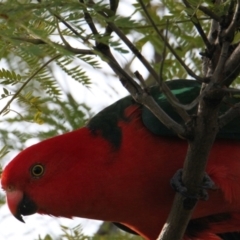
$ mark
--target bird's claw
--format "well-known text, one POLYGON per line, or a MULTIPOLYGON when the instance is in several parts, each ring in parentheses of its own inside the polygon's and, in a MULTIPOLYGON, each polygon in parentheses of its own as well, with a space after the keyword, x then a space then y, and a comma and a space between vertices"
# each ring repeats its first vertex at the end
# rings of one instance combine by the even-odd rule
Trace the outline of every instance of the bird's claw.
POLYGON ((170 181, 170 183, 172 187, 175 191, 179 193, 185 197, 187 197, 187 189, 183 183, 182 180, 182 169, 178 169, 176 173, 174 175, 170 181))
POLYGON ((204 174, 203 181, 201 186, 199 186, 200 189, 198 193, 194 195, 190 194, 188 191, 188 190, 184 184, 183 185, 182 176, 183 170, 181 169, 179 169, 174 175, 170 182, 171 185, 174 190, 179 193, 185 198, 184 201, 184 208, 187 209, 191 209, 195 205, 198 200, 204 200, 204 201, 208 200, 208 194, 207 190, 212 189, 216 189, 216 185, 215 184, 212 180, 207 174, 207 173, 204 174))

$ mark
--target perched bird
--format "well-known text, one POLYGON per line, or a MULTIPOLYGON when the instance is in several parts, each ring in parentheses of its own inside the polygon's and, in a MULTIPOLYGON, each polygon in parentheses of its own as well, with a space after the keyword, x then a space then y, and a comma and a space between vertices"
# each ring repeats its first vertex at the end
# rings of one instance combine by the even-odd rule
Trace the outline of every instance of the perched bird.
MULTIPOLYGON (((148 109, 134 101, 132 97, 128 96, 107 107, 90 120, 86 127, 58 136, 43 141, 24 150, 13 159, 4 169, 1 180, 2 187, 6 192, 7 201, 10 211, 18 220, 23 221, 22 215, 30 215, 36 213, 67 217, 81 217, 115 222, 119 226, 125 229, 136 233, 148 240, 155 240, 165 222, 171 207, 175 193, 169 184, 170 180, 177 170, 182 168, 187 148, 187 141, 177 137, 175 133, 165 127, 148 109)), ((218 189, 209 190, 209 201, 199 201, 184 236, 184 240, 226 240, 240 239, 240 181, 240 132, 239 121, 237 118, 221 129, 210 154, 206 171, 218 189)), ((190 103, 199 94, 200 84, 192 80, 172 80, 167 83, 173 94, 184 104, 190 103)), ((168 102, 165 96, 157 87, 153 87, 150 92, 157 102, 175 121, 182 122, 180 117, 168 102)), ((238 99, 228 97, 223 102, 219 114, 225 113, 238 99)), ((196 109, 192 109, 188 114, 194 114, 196 109)))

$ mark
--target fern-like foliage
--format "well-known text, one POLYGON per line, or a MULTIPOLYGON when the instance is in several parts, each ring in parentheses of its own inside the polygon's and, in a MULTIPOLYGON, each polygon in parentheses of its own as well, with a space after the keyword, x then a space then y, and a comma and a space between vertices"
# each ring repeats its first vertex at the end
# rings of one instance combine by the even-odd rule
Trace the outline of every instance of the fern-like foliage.
POLYGON ((2 143, 10 149, 15 149, 22 150, 25 146, 25 142, 30 138, 37 138, 41 140, 64 133, 84 126, 86 122, 92 115, 89 108, 86 104, 82 103, 78 103, 70 93, 67 94, 65 100, 51 99, 53 98, 42 99, 39 97, 34 96, 30 93, 28 93, 23 96, 19 96, 20 105, 27 110, 22 113, 15 116, 2 120, 9 125, 11 130, 10 131, 5 128, 0 128, 0 134, 2 137, 2 143), (24 129, 32 124, 43 124, 46 130, 28 131, 24 131, 24 129), (18 124, 22 125, 19 129, 18 124))
MULTIPOLYGON (((158 73, 164 57, 162 79, 187 78, 188 74, 169 49, 163 54, 167 42, 162 40, 154 27, 164 34, 180 58, 187 62, 193 72, 199 74, 201 70, 201 57, 199 53, 205 48, 204 42, 197 32, 193 24, 197 17, 201 24, 203 31, 208 32, 210 19, 198 8, 204 1, 196 0, 188 0, 192 7, 187 9, 181 0, 142 1, 155 24, 151 24, 139 2, 125 1, 120 1, 118 10, 118 1, 48 0, 35 1, 31 0, 13 0, 9 1, 1 1, 0 6, 0 127, 0 159, 4 157, 9 150, 19 150, 25 147, 25 142, 30 138, 36 138, 40 140, 82 127, 92 115, 90 108, 84 103, 75 100, 74 93, 61 87, 61 82, 67 81, 69 87, 73 82, 85 87, 90 88, 92 80, 89 76, 89 69, 95 71, 102 71, 102 61, 106 62, 114 71, 108 75, 119 74, 119 67, 131 76, 134 71, 143 71, 142 57, 139 53, 143 52, 150 66, 158 73), (152 50, 153 54, 148 54, 145 50, 146 45, 152 50), (126 9, 131 9, 130 14, 126 9)), ((219 17, 224 15, 233 1, 224 1, 220 4, 213 4, 214 1, 205 1, 203 5, 219 17)), ((90 239, 81 233, 81 229, 77 228, 71 230, 62 226, 63 235, 60 239, 90 239)), ((108 239, 138 239, 129 235, 120 234, 116 238, 112 236, 108 239)), ((145 79, 147 83, 153 83, 151 74, 145 79)), ((239 41, 239 35, 237 32, 234 37, 235 42, 239 41)), ((100 236, 94 236, 93 239, 104 239, 100 236)), ((53 239, 48 235, 43 239, 48 240, 53 239)), ((0 195, 0 205, 2 200, 0 195)))
MULTIPOLYGON (((113 233, 107 233, 103 236, 104 235, 99 235, 97 234, 92 237, 90 237, 84 234, 82 230, 82 227, 78 225, 77 227, 71 228, 71 229, 65 226, 61 226, 62 233, 60 237, 57 239, 62 240, 144 240, 140 237, 135 235, 129 234, 120 230, 117 230, 113 233)), ((47 235, 43 237, 43 238, 39 236, 36 240, 55 240, 49 235, 47 235)), ((108 225, 111 223, 107 223, 108 225)))

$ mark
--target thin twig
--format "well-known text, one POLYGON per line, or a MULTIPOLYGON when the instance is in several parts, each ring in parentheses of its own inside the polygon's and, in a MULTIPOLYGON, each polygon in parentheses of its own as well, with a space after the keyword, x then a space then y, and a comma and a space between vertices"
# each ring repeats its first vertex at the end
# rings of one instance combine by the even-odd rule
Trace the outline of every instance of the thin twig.
MULTIPOLYGON (((50 43, 58 47, 64 48, 63 49, 75 54, 91 55, 95 55, 94 51, 86 49, 82 49, 74 48, 69 45, 68 46, 64 46, 60 44, 53 42, 50 43)), ((11 39, 27 42, 37 45, 45 44, 49 44, 48 43, 41 39, 34 39, 18 37, 12 37, 11 39)))
POLYGON ((240 45, 238 45, 233 52, 226 62, 224 72, 224 79, 222 84, 226 86, 229 86, 232 82, 240 73, 240 45))
POLYGON ((227 93, 231 94, 231 96, 238 95, 240 95, 240 89, 230 88, 224 88, 223 91, 225 91, 227 93))
MULTIPOLYGON (((190 17, 191 21, 197 30, 202 39, 204 43, 207 48, 207 49, 211 49, 212 47, 212 46, 209 41, 207 37, 202 28, 201 24, 199 23, 198 16, 197 18, 196 12, 194 12, 194 14, 190 17)), ((183 0, 184 3, 186 7, 195 11, 189 3, 187 2, 189 1, 183 0)))
POLYGON ((68 23, 60 16, 59 15, 54 13, 49 9, 47 10, 54 16, 62 23, 70 30, 77 36, 82 38, 82 36, 68 23))
MULTIPOLYGON (((158 83, 158 81, 159 77, 155 71, 149 63, 144 57, 125 35, 120 29, 116 27, 114 23, 109 22, 108 24, 114 31, 114 32, 118 34, 118 35, 130 49, 134 54, 143 64, 152 75, 158 83)), ((168 95, 168 99, 171 103, 172 105, 176 107, 176 109, 181 106, 182 106, 183 109, 185 109, 185 106, 179 103, 178 99, 172 94, 170 90, 168 91, 167 92, 168 87, 166 85, 165 87, 166 95, 168 95)), ((179 111, 183 117, 185 119, 187 119, 188 113, 184 114, 180 112, 183 112, 184 111, 180 109, 179 111)))
MULTIPOLYGON (((213 127, 217 125, 217 121, 219 104, 213 107, 204 100, 206 99, 201 99, 199 103, 196 121, 193 127, 194 137, 189 143, 187 154, 184 163, 182 180, 187 189, 189 194, 193 196, 199 191, 195 188, 201 184, 206 166, 210 150, 214 142, 217 131, 217 129, 213 127)), ((197 202, 197 200, 192 202, 191 207, 188 209, 184 208, 184 201, 189 199, 184 197, 179 194, 176 194, 172 207, 171 211, 165 224, 157 240, 171 240, 173 239, 178 240, 182 239, 188 224, 197 202)), ((204 90, 201 95, 202 97, 204 93, 211 97, 211 92, 216 92, 213 90, 218 90, 214 83, 210 82, 204 90)), ((209 70, 207 70, 211 67, 207 66, 207 67, 203 69, 207 71, 203 75, 208 77, 209 70)), ((215 73, 220 75, 220 70, 215 73)), ((216 75, 215 78, 220 77, 216 75)), ((218 101, 220 104, 220 97, 218 101)))
POLYGON ((174 56, 180 63, 190 76, 191 76, 197 80, 201 82, 204 82, 204 79, 194 73, 185 63, 178 55, 172 47, 165 38, 163 34, 159 30, 155 24, 153 20, 146 9, 146 8, 142 0, 138 0, 141 6, 144 11, 144 12, 154 28, 157 33, 160 37, 166 44, 169 49, 174 56))
MULTIPOLYGON (((110 17, 111 16, 115 15, 119 4, 119 0, 110 0, 110 9, 112 12, 110 13, 110 17)), ((110 36, 113 30, 108 26, 107 25, 106 30, 104 34, 106 36, 110 36)))
POLYGON ((114 23, 110 22, 108 22, 108 24, 120 38, 129 48, 132 52, 143 64, 156 81, 158 81, 158 74, 156 72, 149 63, 146 59, 138 50, 133 44, 126 36, 114 23))
MULTIPOLYGON (((119 77, 120 80, 123 85, 131 94, 136 101, 144 105, 152 111, 155 116, 166 126, 178 134, 182 136, 186 136, 186 129, 181 125, 176 122, 170 117, 166 114, 150 95, 145 91, 123 70, 114 57, 111 52, 109 46, 103 43, 98 43, 96 40, 96 45, 95 50, 101 53, 100 57, 106 62, 119 77)), ((90 14, 85 9, 84 14, 86 21, 90 28, 93 32, 93 34, 98 34, 98 33, 93 22, 90 14)), ((143 58, 147 65, 153 73, 156 79, 159 77, 157 75, 145 58, 143 58)), ((112 30, 119 30, 114 24, 108 23, 112 30)), ((132 43, 131 45, 134 49, 133 51, 137 54, 142 56, 138 51, 132 43)), ((130 42, 122 32, 122 33, 126 41, 130 42)), ((103 13, 102 13, 106 18, 107 20, 107 16, 103 13)))
POLYGON ((142 76, 139 72, 140 71, 135 71, 134 74, 139 81, 145 91, 148 91, 148 86, 147 88, 146 82, 142 76))
POLYGON ((224 72, 224 67, 228 57, 228 52, 230 44, 231 43, 227 41, 223 41, 225 42, 222 45, 221 52, 218 61, 217 65, 212 76, 212 81, 215 83, 219 83, 223 81, 224 79, 223 70, 224 72))
MULTIPOLYGON (((145 25, 137 26, 133 29, 140 29, 153 28, 153 26, 152 25, 144 24, 145 25)), ((185 23, 191 21, 189 20, 180 20, 178 21, 170 21, 170 25, 177 24, 185 23)), ((157 28, 158 27, 164 28, 167 25, 164 23, 162 24, 155 24, 157 28)), ((206 17, 202 18, 197 19, 200 21, 212 20, 210 18, 206 17)), ((131 26, 127 27, 129 26, 125 26, 120 28, 123 30, 127 29, 131 29, 132 31, 132 27, 131 26)))
POLYGON ((198 6, 199 11, 200 10, 207 15, 212 19, 216 21, 216 22, 220 22, 221 18, 216 14, 213 12, 208 8, 204 6, 200 5, 201 6, 198 6))
POLYGON ((236 24, 238 20, 240 9, 240 5, 239 0, 237 0, 237 2, 233 17, 231 22, 226 30, 223 30, 221 34, 221 38, 224 38, 225 41, 233 42, 231 41, 233 40, 236 29, 236 24))
MULTIPOLYGON (((113 23, 108 23, 110 27, 114 30, 114 32, 118 34, 118 35, 130 49, 135 55, 139 59, 152 75, 158 83, 159 76, 158 78, 158 76, 154 69, 153 69, 149 63, 142 55, 138 50, 121 31, 121 30, 116 27, 113 23)), ((183 119, 189 119, 189 118, 188 114, 183 110, 186 108, 179 109, 180 106, 184 106, 185 105, 181 105, 176 97, 172 93, 165 84, 163 84, 164 86, 163 88, 167 97, 170 102, 175 108, 183 119)))
POLYGON ((153 113, 164 125, 178 134, 182 136, 186 136, 187 135, 186 130, 183 126, 174 121, 171 117, 168 116, 149 94, 142 90, 140 86, 125 72, 117 62, 111 53, 110 49, 106 50, 105 48, 104 50, 100 50, 106 59, 107 57, 107 62, 109 65, 113 70, 119 77, 124 87, 126 87, 136 101, 140 103, 145 105, 149 110, 153 112, 153 113))
MULTIPOLYGON (((49 8, 48 7, 48 11, 62 23, 73 33, 78 37, 84 41, 85 43, 89 43, 88 39, 84 37, 67 22, 59 15, 55 13, 49 8)), ((84 7, 85 5, 83 4, 82 6, 84 7)))
POLYGON ((54 60, 60 57, 61 55, 59 54, 53 57, 45 63, 33 73, 19 89, 12 97, 2 109, 0 112, 0 115, 8 108, 13 101, 21 92, 30 81, 42 70, 50 63, 54 60))
POLYGON ((201 24, 200 24, 198 19, 195 13, 191 18, 192 22, 197 30, 203 41, 207 49, 211 49, 212 47, 212 46, 209 41, 205 33, 202 28, 201 24), (193 18, 195 19, 192 19, 193 18))
MULTIPOLYGON (((179 103, 179 101, 172 93, 168 86, 164 83, 162 75, 164 63, 165 58, 166 54, 166 44, 164 41, 164 46, 162 56, 163 54, 163 59, 161 64, 160 66, 159 81, 158 81, 160 88, 166 97, 169 103, 174 107, 177 112, 181 117, 184 121, 184 122, 188 122, 190 120, 190 116, 189 115, 185 110, 185 108, 180 107, 175 103, 179 103)), ((168 35, 167 37, 168 31, 168 23, 167 25, 165 37, 165 39, 168 39, 168 35)))
MULTIPOLYGON (((221 18, 213 12, 208 8, 204 6, 200 5, 197 7, 197 8, 207 15, 212 19, 218 22, 220 22, 221 18)), ((192 9, 192 7, 188 1, 184 0, 183 1, 183 2, 185 5, 187 7, 192 9)))
MULTIPOLYGON (((99 34, 97 29, 94 23, 93 22, 93 21, 90 14, 89 14, 87 10, 85 10, 84 13, 84 17, 88 25, 92 32, 95 36, 99 34)), ((79 1, 83 4, 84 4, 84 1, 82 0, 79 1)))
POLYGON ((218 125, 220 129, 222 128, 235 118, 238 116, 240 116, 240 103, 237 103, 226 112, 222 115, 218 117, 218 125))
POLYGON ((57 29, 60 37, 62 41, 65 45, 67 48, 71 48, 71 45, 67 42, 62 34, 61 30, 59 26, 59 21, 56 17, 57 25, 57 29))
MULTIPOLYGON (((135 91, 139 92, 139 87, 137 83, 123 70, 114 57, 111 52, 109 46, 103 43, 99 43, 98 41, 95 41, 96 46, 95 47, 95 51, 97 51, 102 54, 99 56, 103 58, 103 61, 107 62, 108 64, 112 69, 119 77, 121 79, 125 79, 126 83, 127 81, 135 91)), ((86 8, 84 11, 84 16, 85 20, 93 34, 95 35, 96 33, 98 36, 98 32, 96 26, 95 26, 91 17, 91 16, 87 10, 86 8)), ((83 1, 81 0, 79 1, 83 3, 83 1)))
MULTIPOLYGON (((212 56, 213 52, 211 51, 216 51, 216 49, 219 43, 218 42, 218 37, 220 30, 219 21, 213 19, 211 22, 210 31, 209 29, 208 38, 211 45, 214 46, 210 51, 207 51, 207 55, 211 55, 203 57, 202 69, 203 75, 207 77, 212 76, 213 72, 212 69, 213 68, 208 66, 213 66, 213 61, 210 63, 211 60, 213 60, 212 56)), ((221 1, 222 0, 216 0, 215 3, 215 5, 219 5, 221 1)))
MULTIPOLYGON (((110 22, 108 22, 108 24, 114 31, 123 41, 129 48, 133 53, 143 64, 158 83, 159 79, 159 78, 157 74, 150 64, 138 50, 129 40, 126 36, 114 23, 110 22)), ((198 104, 199 100, 203 98, 202 97, 201 95, 198 99, 196 99, 191 103, 187 105, 182 105, 184 104, 179 103, 178 99, 172 94, 170 90, 166 90, 169 88, 166 86, 164 87, 167 97, 168 95, 168 99, 171 103, 176 109, 179 109, 180 116, 182 116, 185 120, 189 119, 188 115, 187 113, 183 113, 184 110, 189 110, 191 109, 198 104), (183 108, 181 109, 178 108, 183 108)), ((99 13, 103 16, 107 19, 107 17, 105 13, 99 13)), ((164 37, 167 47, 169 44, 164 37)), ((88 14, 89 15, 88 17, 90 18, 90 15, 88 14)), ((92 22, 92 20, 89 21, 92 22)))
MULTIPOLYGON (((162 54, 162 60, 160 66, 159 75, 158 82, 161 87, 163 80, 163 73, 164 65, 166 57, 166 42, 164 42, 162 54)), ((167 19, 166 30, 165 39, 168 39, 168 32, 169 22, 167 19)))

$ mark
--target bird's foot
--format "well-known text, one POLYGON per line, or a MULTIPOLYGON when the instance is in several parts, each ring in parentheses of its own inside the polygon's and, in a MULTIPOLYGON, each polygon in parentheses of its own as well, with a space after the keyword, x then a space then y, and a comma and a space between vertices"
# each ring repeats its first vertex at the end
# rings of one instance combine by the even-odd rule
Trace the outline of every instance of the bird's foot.
POLYGON ((184 208, 187 209, 192 209, 195 205, 198 200, 204 200, 204 201, 208 200, 208 194, 207 190, 212 189, 210 190, 216 189, 216 185, 215 184, 212 180, 207 174, 206 172, 204 175, 202 185, 197 188, 199 188, 199 192, 198 193, 194 195, 189 193, 188 190, 184 184, 182 180, 182 176, 183 170, 181 169, 179 169, 174 175, 170 182, 171 185, 174 190, 179 193, 185 198, 184 201, 184 208))

